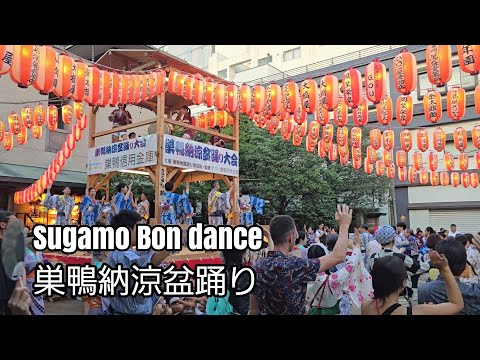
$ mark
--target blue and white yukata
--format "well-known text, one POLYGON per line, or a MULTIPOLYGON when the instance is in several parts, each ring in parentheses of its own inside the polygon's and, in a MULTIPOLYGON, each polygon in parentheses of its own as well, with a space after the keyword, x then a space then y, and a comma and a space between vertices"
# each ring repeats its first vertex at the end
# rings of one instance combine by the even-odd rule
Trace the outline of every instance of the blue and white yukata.
POLYGON ((93 226, 97 220, 99 215, 99 211, 101 206, 101 202, 94 199, 88 196, 84 196, 80 205, 80 210, 82 214, 82 218, 81 225, 93 226))
POLYGON ((239 198, 240 220, 240 224, 248 227, 253 225, 253 210, 255 210, 255 213, 262 215, 265 204, 265 200, 261 198, 250 195, 243 195, 239 198))
POLYGON ((66 197, 63 195, 51 195, 48 191, 45 200, 40 204, 50 209, 56 209, 57 213, 56 218, 55 225, 59 225, 63 226, 71 224, 71 212, 75 205, 74 199, 71 197, 66 197))
POLYGON ((177 225, 177 209, 176 205, 182 201, 187 195, 180 195, 169 191, 165 191, 160 197, 159 205, 162 211, 161 216, 161 224, 170 224, 177 225))

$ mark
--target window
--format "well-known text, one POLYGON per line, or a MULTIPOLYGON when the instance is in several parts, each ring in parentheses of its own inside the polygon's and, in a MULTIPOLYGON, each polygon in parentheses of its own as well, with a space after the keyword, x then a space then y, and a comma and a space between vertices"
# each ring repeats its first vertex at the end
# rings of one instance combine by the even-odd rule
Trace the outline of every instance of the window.
POLYGON ((301 47, 298 47, 284 52, 283 55, 283 61, 289 61, 295 59, 297 59, 301 57, 301 47))
POLYGON ((269 55, 266 57, 262 58, 258 60, 258 65, 260 66, 265 65, 272 62, 272 57, 273 56, 269 55))
POLYGON ((227 78, 227 69, 223 69, 224 70, 221 70, 218 72, 218 76, 222 78, 227 78))

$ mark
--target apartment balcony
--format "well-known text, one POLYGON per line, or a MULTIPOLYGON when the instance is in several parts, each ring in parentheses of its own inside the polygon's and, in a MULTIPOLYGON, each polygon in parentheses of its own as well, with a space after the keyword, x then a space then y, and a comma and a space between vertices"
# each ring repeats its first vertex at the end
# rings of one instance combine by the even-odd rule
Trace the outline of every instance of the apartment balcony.
POLYGON ((277 75, 282 73, 282 71, 269 64, 259 66, 252 68, 245 69, 239 73, 237 70, 234 78, 233 81, 237 83, 248 83, 255 79, 265 78, 277 75))

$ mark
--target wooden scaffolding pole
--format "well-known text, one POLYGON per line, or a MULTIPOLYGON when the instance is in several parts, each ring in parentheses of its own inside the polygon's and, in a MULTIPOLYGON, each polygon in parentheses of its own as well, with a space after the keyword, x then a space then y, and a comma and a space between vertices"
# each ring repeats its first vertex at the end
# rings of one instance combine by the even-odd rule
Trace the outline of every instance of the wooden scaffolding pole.
MULTIPOLYGON (((238 203, 239 193, 239 177, 233 177, 233 219, 234 225, 239 225, 239 207, 238 203)), ((234 139, 235 137, 233 148, 234 151, 239 152, 240 145, 239 142, 239 136, 240 132, 239 125, 239 111, 236 111, 233 128, 234 132, 234 139)))
POLYGON ((161 93, 163 94, 157 96, 157 163, 156 170, 155 189, 155 193, 154 195, 156 200, 155 207, 155 220, 151 223, 154 225, 160 224, 161 216, 160 208, 159 203, 160 194, 164 189, 165 184, 167 175, 167 170, 165 166, 163 166, 163 148, 164 132, 165 92, 161 93))

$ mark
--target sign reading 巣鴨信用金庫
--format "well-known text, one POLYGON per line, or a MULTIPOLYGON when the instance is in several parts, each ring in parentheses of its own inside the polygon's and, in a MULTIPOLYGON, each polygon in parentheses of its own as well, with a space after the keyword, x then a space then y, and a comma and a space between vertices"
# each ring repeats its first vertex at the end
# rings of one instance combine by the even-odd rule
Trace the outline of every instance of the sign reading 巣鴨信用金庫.
POLYGON ((87 174, 89 175, 105 173, 122 170, 140 168, 138 167, 157 165, 157 158, 156 154, 157 148, 157 134, 153 134, 110 144, 104 145, 89 149, 88 155, 87 174))
POLYGON ((239 157, 238 152, 228 149, 168 135, 164 135, 163 150, 163 165, 176 167, 211 173, 233 176, 239 176, 239 157))

